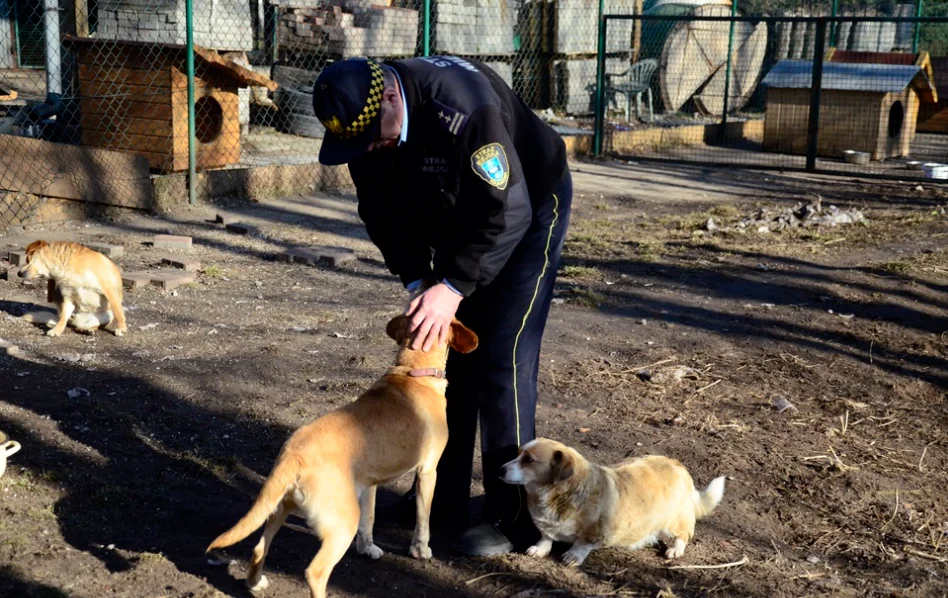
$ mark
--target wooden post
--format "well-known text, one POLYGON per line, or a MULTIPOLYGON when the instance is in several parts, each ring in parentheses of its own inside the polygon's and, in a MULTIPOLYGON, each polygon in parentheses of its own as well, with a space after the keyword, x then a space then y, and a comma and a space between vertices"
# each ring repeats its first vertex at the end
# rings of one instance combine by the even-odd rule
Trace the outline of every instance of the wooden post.
POLYGON ((89 17, 88 0, 74 0, 74 6, 76 30, 76 35, 80 37, 89 37, 90 33, 89 24, 89 17))
MULTIPOLYGON (((639 18, 633 21, 633 47, 632 62, 633 64, 638 61, 639 54, 641 53, 642 22, 639 18)), ((634 14, 640 17, 643 13, 643 8, 644 0, 635 0, 634 9, 634 14)))

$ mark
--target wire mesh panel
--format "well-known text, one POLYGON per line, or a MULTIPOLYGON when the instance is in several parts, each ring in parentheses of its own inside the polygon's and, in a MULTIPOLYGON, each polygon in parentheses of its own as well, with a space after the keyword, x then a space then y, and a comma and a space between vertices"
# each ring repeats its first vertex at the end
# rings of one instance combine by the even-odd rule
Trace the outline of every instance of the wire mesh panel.
POLYGON ((948 36, 948 22, 932 17, 925 22, 911 21, 915 5, 888 5, 889 17, 878 7, 863 8, 861 17, 850 7, 837 8, 839 17, 813 18, 810 13, 824 11, 825 6, 797 7, 795 16, 730 18, 729 6, 709 4, 689 7, 667 16, 656 10, 632 19, 607 18, 606 37, 612 37, 612 22, 632 22, 641 32, 641 47, 636 53, 641 71, 649 73, 637 82, 617 81, 604 60, 603 148, 611 153, 631 157, 780 168, 801 168, 906 177, 947 178, 948 146, 948 101, 939 94, 939 83, 948 80, 948 61, 943 40, 948 36))
POLYGON ((194 150, 197 189, 203 195, 216 171, 240 170, 225 192, 261 197, 300 194, 317 189, 352 190, 346 167, 320 167, 317 157, 325 130, 312 110, 312 85, 321 70, 333 61, 363 55, 387 61, 443 54, 478 59, 500 74, 530 107, 545 115, 563 133, 590 133, 600 90, 605 114, 600 132, 606 151, 629 156, 778 167, 810 167, 925 176, 945 171, 948 100, 938 89, 948 77, 948 3, 887 2, 837 1, 740 1, 736 7, 723 0, 525 0, 219 0, 195 3, 191 22, 194 45, 194 123, 189 125, 188 23, 185 0, 0 0, 0 230, 43 217, 89 211, 98 206, 151 207, 161 187, 164 201, 186 201, 190 150, 194 150), (610 18, 599 53, 599 12, 636 18, 610 18), (821 35, 814 16, 827 19, 821 35), (812 91, 823 73, 818 98, 812 91), (905 20, 924 13, 925 22, 905 20))

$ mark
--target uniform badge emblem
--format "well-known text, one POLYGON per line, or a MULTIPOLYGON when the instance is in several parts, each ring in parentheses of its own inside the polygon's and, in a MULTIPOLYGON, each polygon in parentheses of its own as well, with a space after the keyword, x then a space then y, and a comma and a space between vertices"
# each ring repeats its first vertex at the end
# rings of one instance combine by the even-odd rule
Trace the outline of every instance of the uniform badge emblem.
POLYGON ((341 134, 343 130, 343 126, 338 117, 339 116, 333 116, 330 120, 326 120, 322 121, 323 125, 331 132, 337 135, 341 134))
POLYGON ((472 156, 472 168, 477 175, 491 185, 501 190, 506 188, 509 178, 509 165, 505 151, 502 145, 498 143, 491 143, 477 150, 472 156))

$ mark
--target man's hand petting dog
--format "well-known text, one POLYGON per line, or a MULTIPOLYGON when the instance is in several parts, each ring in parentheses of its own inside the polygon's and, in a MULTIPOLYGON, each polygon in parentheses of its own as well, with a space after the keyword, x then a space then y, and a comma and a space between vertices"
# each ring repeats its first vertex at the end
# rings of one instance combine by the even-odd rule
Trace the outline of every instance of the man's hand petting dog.
POLYGON ((433 346, 444 343, 450 330, 450 326, 463 297, 456 293, 443 283, 439 283, 421 293, 410 302, 406 314, 410 317, 409 334, 415 335, 411 347, 414 351, 421 349, 426 352, 433 346))

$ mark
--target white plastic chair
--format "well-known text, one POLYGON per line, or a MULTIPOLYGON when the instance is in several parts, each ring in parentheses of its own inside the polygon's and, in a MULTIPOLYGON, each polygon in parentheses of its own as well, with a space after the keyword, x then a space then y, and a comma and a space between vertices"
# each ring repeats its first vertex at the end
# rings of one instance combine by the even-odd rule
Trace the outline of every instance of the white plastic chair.
POLYGON ((626 120, 631 122, 631 104, 634 95, 636 108, 636 116, 641 119, 642 111, 642 96, 645 95, 648 108, 649 121, 653 120, 653 100, 651 88, 651 81, 658 67, 658 59, 651 58, 641 60, 635 63, 626 71, 610 76, 610 82, 622 77, 629 76, 626 81, 609 84, 607 91, 626 95, 626 120))

